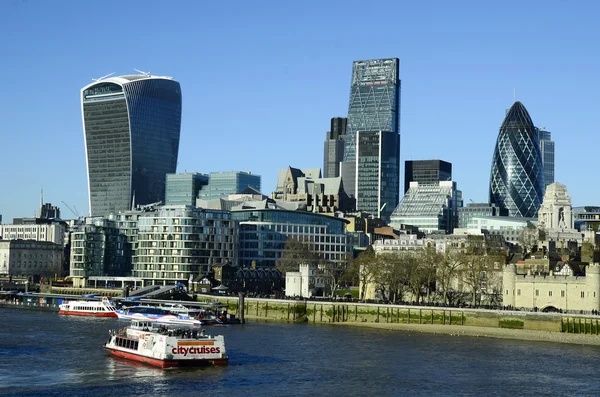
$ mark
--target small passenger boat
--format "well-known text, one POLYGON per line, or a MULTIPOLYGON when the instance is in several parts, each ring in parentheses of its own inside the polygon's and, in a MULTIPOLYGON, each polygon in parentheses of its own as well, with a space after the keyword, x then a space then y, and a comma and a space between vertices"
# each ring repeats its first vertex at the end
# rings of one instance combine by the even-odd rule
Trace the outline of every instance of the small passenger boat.
POLYGON ((189 309, 188 314, 181 310, 174 312, 170 309, 165 307, 161 307, 144 305, 137 305, 139 306, 125 307, 117 310, 116 313, 119 319, 132 320, 149 320, 160 324, 171 325, 179 325, 198 326, 214 324, 217 322, 214 316, 205 315, 203 310, 194 316, 193 310, 189 309))
POLYGON ((59 314, 70 315, 105 317, 117 317, 116 310, 116 305, 113 300, 108 297, 103 297, 101 301, 90 301, 74 300, 65 302, 59 305, 59 314))
POLYGON ((103 347, 115 356, 148 364, 163 368, 174 367, 207 365, 226 366, 228 362, 223 335, 209 336, 194 328, 179 328, 157 324, 153 321, 145 320, 132 320, 131 325, 125 329, 109 331, 109 339, 103 347))

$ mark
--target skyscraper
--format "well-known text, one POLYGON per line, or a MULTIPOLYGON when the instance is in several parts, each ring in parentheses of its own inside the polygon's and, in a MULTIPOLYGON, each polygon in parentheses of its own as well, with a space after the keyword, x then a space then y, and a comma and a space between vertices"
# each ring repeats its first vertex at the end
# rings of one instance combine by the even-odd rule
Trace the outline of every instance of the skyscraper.
POLYGON ((526 217, 535 217, 543 199, 544 191, 544 175, 540 148, 537 131, 526 109, 521 102, 516 101, 507 113, 500 128, 492 160, 489 195, 490 203, 498 205, 501 211, 509 216, 526 217))
POLYGON ((181 115, 181 92, 180 85, 170 77, 153 76, 145 73, 140 75, 128 75, 116 77, 101 78, 81 89, 81 101, 87 164, 90 213, 93 217, 130 209, 133 203, 142 205, 165 200, 165 175, 176 171, 180 135, 181 115))
POLYGON ((337 117, 331 118, 331 124, 330 131, 327 132, 326 139, 324 145, 324 166, 323 168, 324 178, 332 178, 340 176, 339 167, 343 159, 347 122, 347 118, 337 117))
POLYGON ((554 178, 555 162, 554 164, 555 144, 551 139, 551 132, 542 129, 538 129, 539 143, 542 157, 542 161, 544 172, 544 182, 546 187, 554 182, 554 178))
MULTIPOLYGON (((359 131, 387 131, 399 134, 400 100, 399 59, 395 58, 360 61, 355 61, 353 65, 347 127, 344 154, 344 160, 341 167, 343 184, 346 191, 349 195, 357 198, 356 181, 356 136, 359 131)), ((399 140, 396 149, 399 160, 399 140)))
POLYGON ((356 175, 357 208, 387 221, 399 202, 399 158, 397 149, 399 145, 399 134, 388 131, 359 131, 356 135, 357 144, 356 175))
POLYGON ((438 182, 443 181, 452 181, 452 164, 442 160, 411 160, 405 162, 404 194, 407 192, 410 186, 410 182, 417 182, 421 185, 430 184, 438 185, 438 182))

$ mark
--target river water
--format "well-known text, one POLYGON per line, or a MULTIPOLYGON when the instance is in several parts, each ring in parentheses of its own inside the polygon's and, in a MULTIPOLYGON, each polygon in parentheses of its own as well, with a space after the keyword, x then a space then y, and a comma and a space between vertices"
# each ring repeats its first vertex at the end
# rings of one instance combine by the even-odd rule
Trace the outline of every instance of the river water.
POLYGON ((110 329, 124 327, 127 323, 121 320, 62 316, 55 313, 8 309, 0 309, 0 396, 200 396, 406 396, 559 396, 563 395, 600 396, 600 348, 596 347, 461 336, 435 335, 404 331, 393 331, 308 324, 252 323, 237 325, 207 327, 207 334, 224 334, 230 362, 227 367, 176 369, 160 369, 112 357, 102 347, 110 329))

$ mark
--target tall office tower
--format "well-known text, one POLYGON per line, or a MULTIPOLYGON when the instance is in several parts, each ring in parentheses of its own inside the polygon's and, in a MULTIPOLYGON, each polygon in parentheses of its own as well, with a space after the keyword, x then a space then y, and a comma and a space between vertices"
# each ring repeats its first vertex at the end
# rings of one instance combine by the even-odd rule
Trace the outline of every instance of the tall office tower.
POLYGON ((211 172, 209 175, 209 181, 206 186, 202 186, 198 194, 198 198, 204 200, 210 200, 222 198, 226 198, 231 194, 238 194, 250 188, 257 192, 260 192, 261 186, 261 176, 244 171, 234 172, 211 172))
POLYGON ((516 101, 507 113, 499 131, 492 161, 489 196, 490 204, 496 204, 500 209, 502 215, 521 217, 535 217, 542 202, 544 194, 544 175, 542 163, 542 157, 536 129, 523 103, 516 101))
POLYGON ((195 206, 198 193, 202 187, 207 185, 209 181, 209 176, 205 174, 195 173, 180 173, 176 174, 166 174, 165 205, 190 205, 195 206))
POLYGON ((404 194, 406 193, 410 186, 410 182, 417 182, 421 185, 431 184, 438 185, 438 182, 443 181, 448 181, 452 180, 452 164, 442 160, 411 160, 405 162, 404 194))
POLYGON ((546 187, 554 182, 554 176, 555 164, 554 160, 555 152, 555 142, 551 140, 551 132, 541 129, 537 129, 539 138, 539 143, 542 157, 542 161, 544 172, 544 182, 546 187))
POLYGON ((327 132, 326 139, 324 145, 324 165, 323 170, 324 174, 324 178, 331 178, 340 176, 339 168, 343 158, 347 123, 347 118, 337 117, 331 118, 331 126, 330 131, 327 132))
POLYGON ((388 222, 390 216, 398 204, 399 200, 399 157, 397 149, 399 145, 399 136, 396 132, 384 131, 358 131, 356 135, 356 149, 357 153, 356 166, 356 186, 357 198, 356 207, 388 222))
POLYGON ((153 76, 145 73, 140 75, 130 75, 101 78, 81 89, 81 100, 87 165, 90 214, 94 216, 102 216, 130 209, 133 203, 142 205, 165 200, 165 175, 176 171, 179 144, 182 106, 180 84, 169 77, 153 76))
MULTIPOLYGON (((349 195, 357 199, 356 182, 356 135, 358 131, 387 131, 399 134, 400 100, 399 58, 355 61, 353 65, 346 137, 343 162, 341 163, 342 177, 344 188, 349 195)), ((398 159, 400 151, 398 138, 398 144, 395 148, 398 159)))

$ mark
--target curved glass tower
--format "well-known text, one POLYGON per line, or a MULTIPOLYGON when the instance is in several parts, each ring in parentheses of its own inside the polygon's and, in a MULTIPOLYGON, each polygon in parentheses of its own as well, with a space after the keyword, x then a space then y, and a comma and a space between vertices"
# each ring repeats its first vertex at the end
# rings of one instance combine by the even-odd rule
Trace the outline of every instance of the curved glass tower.
POLYGON ((88 185, 90 216, 102 216, 131 209, 132 204, 148 204, 164 200, 166 174, 176 172, 180 134, 181 116, 181 91, 179 83, 168 77, 152 76, 148 74, 141 74, 100 79, 81 89, 81 101, 88 176, 88 185))
POLYGON ((545 188, 544 181, 544 173, 537 131, 523 103, 516 101, 508 112, 500 128, 493 156, 490 180, 490 203, 498 205, 502 212, 510 216, 525 217, 535 217, 542 202, 545 188))

